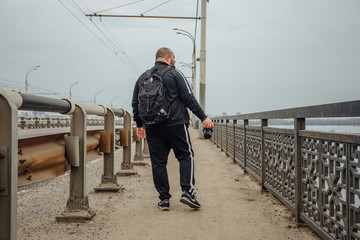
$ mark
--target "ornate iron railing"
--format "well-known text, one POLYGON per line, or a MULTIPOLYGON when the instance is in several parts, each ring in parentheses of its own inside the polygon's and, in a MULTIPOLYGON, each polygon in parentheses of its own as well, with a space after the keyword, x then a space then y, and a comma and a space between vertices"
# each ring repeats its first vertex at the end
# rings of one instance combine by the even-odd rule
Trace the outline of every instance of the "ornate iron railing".
POLYGON ((241 115, 214 117, 215 128, 212 140, 217 146, 242 167, 261 184, 263 190, 268 190, 273 194, 294 213, 298 222, 304 222, 308 225, 324 239, 360 239, 360 134, 345 134, 310 131, 305 129, 305 119, 316 118, 360 117, 360 101, 347 102, 315 106, 241 115), (294 129, 285 129, 268 127, 268 119, 294 119, 294 129), (249 120, 260 120, 260 126, 249 126, 249 120), (242 120, 242 124, 238 124, 238 120, 242 120))

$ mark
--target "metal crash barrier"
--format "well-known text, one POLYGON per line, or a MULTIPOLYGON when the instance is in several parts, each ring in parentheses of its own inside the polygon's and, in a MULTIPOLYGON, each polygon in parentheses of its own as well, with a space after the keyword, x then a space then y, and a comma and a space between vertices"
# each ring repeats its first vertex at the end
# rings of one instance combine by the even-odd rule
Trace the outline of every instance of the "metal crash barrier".
POLYGON ((127 143, 123 145, 123 159, 122 166, 117 175, 123 171, 134 172, 131 161, 131 123, 132 117, 130 113, 122 109, 109 108, 101 105, 97 106, 93 105, 75 102, 67 99, 62 100, 8 91, 0 88, 0 182, 0 239, 16 239, 17 211, 18 149, 18 110, 49 112, 54 112, 64 114, 71 115, 70 126, 70 135, 66 137, 66 153, 68 162, 71 166, 70 177, 70 186, 69 197, 67 201, 65 210, 56 219, 60 221, 83 219, 90 219, 94 216, 94 212, 89 206, 88 198, 85 191, 86 185, 86 137, 87 115, 96 115, 104 117, 104 132, 102 132, 100 142, 100 151, 104 153, 104 171, 99 186, 94 189, 97 191, 118 191, 120 188, 114 173, 115 143, 115 116, 124 118, 122 132, 126 134, 121 137, 126 139, 127 143))
POLYGON ((294 213, 298 223, 303 221, 324 239, 360 239, 360 134, 343 134, 304 130, 307 119, 315 118, 360 117, 360 101, 346 102, 306 107, 232 116, 225 116, 213 118, 216 126, 211 140, 223 151, 242 167, 260 183, 263 190, 268 190, 294 213), (287 129, 267 127, 270 119, 294 119, 294 129, 287 129), (249 126, 249 120, 255 120, 260 121, 260 126, 249 126), (242 124, 237 123, 242 120, 242 124))

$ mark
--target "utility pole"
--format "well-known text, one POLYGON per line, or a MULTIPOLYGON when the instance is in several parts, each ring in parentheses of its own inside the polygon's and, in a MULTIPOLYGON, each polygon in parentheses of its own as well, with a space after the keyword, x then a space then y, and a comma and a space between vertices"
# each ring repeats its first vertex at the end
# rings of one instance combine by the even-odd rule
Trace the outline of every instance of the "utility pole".
MULTIPOLYGON (((200 82, 199 95, 200 105, 204 111, 205 113, 205 103, 206 83, 206 13, 207 1, 209 0, 202 0, 201 5, 201 36, 200 57, 200 82)), ((201 139, 204 139, 203 132, 203 126, 200 122, 199 127, 199 133, 198 137, 201 139)))

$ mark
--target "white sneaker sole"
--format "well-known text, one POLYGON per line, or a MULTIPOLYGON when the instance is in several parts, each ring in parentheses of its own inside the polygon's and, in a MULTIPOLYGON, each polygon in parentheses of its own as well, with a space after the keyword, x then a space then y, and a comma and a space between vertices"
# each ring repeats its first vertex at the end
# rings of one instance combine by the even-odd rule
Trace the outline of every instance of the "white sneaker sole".
POLYGON ((188 199, 183 197, 180 199, 180 202, 187 205, 192 208, 198 208, 196 209, 200 208, 200 205, 195 204, 188 199))
POLYGON ((162 211, 169 211, 169 207, 162 207, 158 206, 158 208, 162 211))

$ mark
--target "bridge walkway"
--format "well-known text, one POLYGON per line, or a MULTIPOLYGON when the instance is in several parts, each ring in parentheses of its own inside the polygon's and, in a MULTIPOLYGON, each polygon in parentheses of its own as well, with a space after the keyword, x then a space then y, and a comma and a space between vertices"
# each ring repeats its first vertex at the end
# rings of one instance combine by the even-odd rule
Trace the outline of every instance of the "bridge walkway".
MULTIPOLYGON (((196 185, 195 190, 202 206, 200 210, 193 210, 179 202, 180 194, 178 163, 173 154, 169 157, 168 171, 172 197, 170 203, 170 212, 161 212, 156 206, 158 201, 156 192, 153 185, 150 165, 146 166, 133 166, 139 174, 128 177, 118 177, 118 183, 123 187, 121 191, 116 193, 111 192, 101 193, 94 192, 93 188, 99 184, 103 168, 102 156, 88 163, 87 173, 89 205, 97 213, 92 220, 84 222, 58 222, 54 219, 65 207, 69 189, 69 174, 43 182, 38 183, 18 188, 18 239, 131 239, 135 240, 162 239, 207 239, 211 240, 240 239, 320 239, 309 227, 297 228, 294 219, 294 215, 274 197, 269 193, 262 193, 259 184, 248 175, 244 175, 241 167, 234 163, 209 140, 197 140, 197 130, 190 130, 195 156, 195 169, 196 185)), ((122 151, 118 151, 115 159, 121 159, 122 151)), ((120 161, 116 161, 116 169, 120 169, 120 161)))

